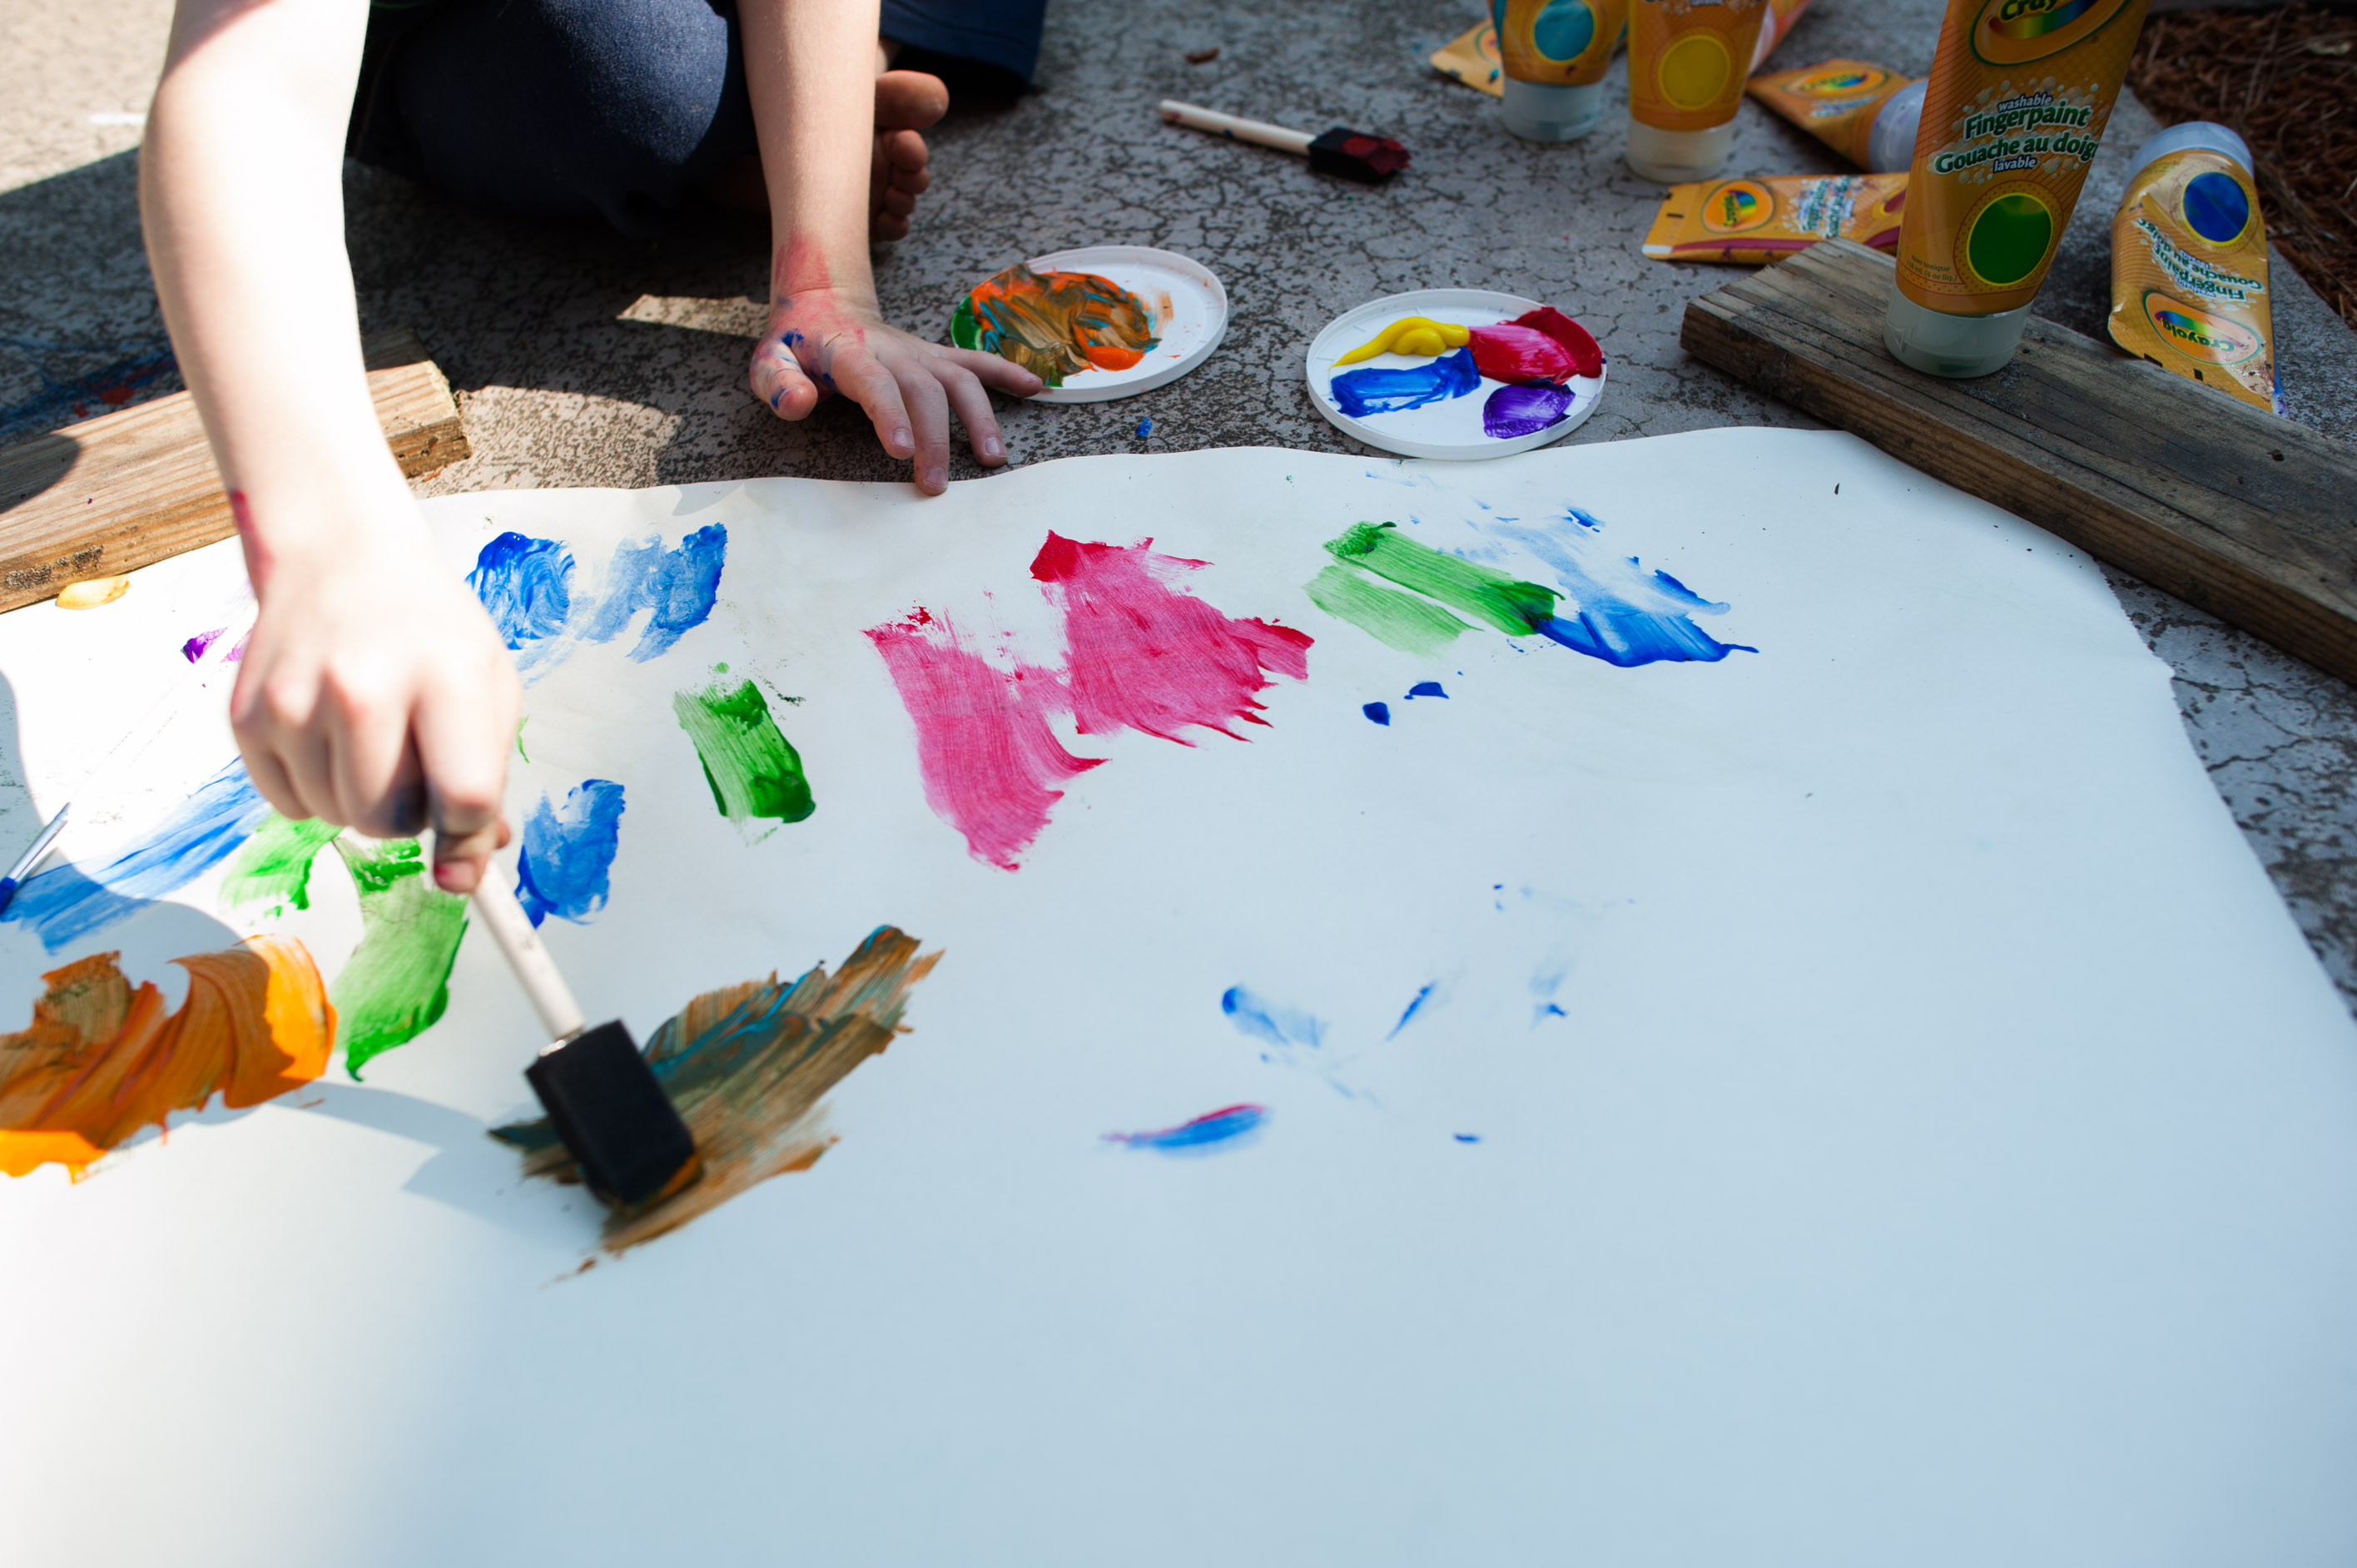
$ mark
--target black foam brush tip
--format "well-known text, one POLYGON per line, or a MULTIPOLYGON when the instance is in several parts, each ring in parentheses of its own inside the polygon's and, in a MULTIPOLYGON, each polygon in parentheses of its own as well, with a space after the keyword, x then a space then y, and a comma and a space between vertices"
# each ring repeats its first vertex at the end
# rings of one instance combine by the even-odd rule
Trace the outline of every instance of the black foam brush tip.
POLYGON ((631 1209, 657 1201, 686 1187, 701 1174, 701 1164, 692 1135, 623 1023, 612 1020, 549 1047, 525 1072, 562 1140, 579 1163, 588 1185, 607 1204, 631 1209))
POLYGON ((1308 155, 1312 169, 1368 183, 1382 183, 1409 166, 1412 154, 1400 142, 1339 126, 1330 128, 1309 143, 1308 155))

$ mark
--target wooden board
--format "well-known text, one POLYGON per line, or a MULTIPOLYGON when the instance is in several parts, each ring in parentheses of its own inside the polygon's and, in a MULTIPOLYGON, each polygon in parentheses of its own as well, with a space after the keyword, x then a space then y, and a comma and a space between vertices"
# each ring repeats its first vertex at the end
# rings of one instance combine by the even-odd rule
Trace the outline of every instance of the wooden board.
POLYGON ((1925 376, 1896 362, 1882 345, 1885 307, 1896 276, 1891 258, 1846 240, 1823 242, 1690 303, 1680 338, 1687 351, 1770 394, 1865 438, 1926 473, 1992 502, 2345 680, 2357 675, 2357 448, 2261 411, 2036 317, 2015 361, 1995 375, 1961 381, 1925 376))
MULTIPOLYGON (((47 599, 72 581, 130 571, 229 536, 234 532, 229 507, 192 396, 180 392, 0 449, 0 613, 47 599)), ((371 335, 362 344, 373 403, 393 453, 406 475, 427 473, 467 456, 468 448, 449 385, 414 332, 404 327, 371 335)))

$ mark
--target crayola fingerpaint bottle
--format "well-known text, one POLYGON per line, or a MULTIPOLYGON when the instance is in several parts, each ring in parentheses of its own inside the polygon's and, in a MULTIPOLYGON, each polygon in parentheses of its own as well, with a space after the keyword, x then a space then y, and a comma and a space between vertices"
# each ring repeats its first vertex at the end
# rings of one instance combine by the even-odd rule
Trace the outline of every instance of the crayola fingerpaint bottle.
POLYGON ((1964 378, 1994 372, 2010 360, 2104 133, 2146 12, 2147 0, 1948 0, 1916 141, 1898 258, 1898 280, 1886 317, 1885 344, 1900 361, 1932 374, 1964 378))
POLYGON ((1492 16, 1501 48, 1503 124, 1514 134, 1535 141, 1566 141, 1587 136, 1601 119, 1604 76, 1625 28, 1629 0, 1492 0, 1492 16))
POLYGON ((1870 62, 1834 59, 1811 67, 1752 78, 1746 87, 1747 94, 1868 170, 1900 172, 1910 166, 1926 84, 1870 62))
POLYGON ((1631 167, 1642 177, 1670 184, 1706 179, 1723 166, 1733 138, 1734 120, 1767 6, 1764 0, 1630 0, 1630 113, 1625 156, 1631 167))
POLYGON ((2196 121, 2165 129, 2143 144, 2114 222, 2110 335, 2119 346, 2168 370, 2281 414, 2272 343, 2266 239, 2246 144, 2226 125, 2196 121))
POLYGON ((1760 29, 1757 42, 1747 75, 1756 73, 1797 21, 1809 4, 1809 0, 1768 0, 1768 11, 1760 29))

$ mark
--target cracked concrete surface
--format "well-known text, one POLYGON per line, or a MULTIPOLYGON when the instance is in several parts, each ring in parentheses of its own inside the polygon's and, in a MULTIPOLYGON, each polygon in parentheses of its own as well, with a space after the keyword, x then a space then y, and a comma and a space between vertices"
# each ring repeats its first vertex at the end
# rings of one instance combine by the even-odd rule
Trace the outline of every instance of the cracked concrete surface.
MULTIPOLYGON (((1156 244, 1194 254, 1222 275, 1234 310, 1226 343, 1204 368, 1169 387, 1116 404, 1005 407, 1009 449, 1017 464, 1088 453, 1258 445, 1355 451, 1308 403, 1299 356, 1326 319, 1375 295, 1440 284, 1501 288, 1555 302, 1589 324, 1614 360, 1604 408, 1569 441, 1592 442, 1733 424, 1811 427, 1814 422, 1685 357, 1675 343, 1684 305, 1729 274, 1645 261, 1636 248, 1660 195, 1620 161, 1623 67, 1615 65, 1605 131, 1583 144, 1541 148, 1504 134, 1492 99, 1429 74, 1424 57, 1481 16, 1478 0, 1309 0, 1282 8, 1200 0, 1053 0, 1039 91, 1006 111, 955 113, 935 136, 936 180, 910 240, 878 256, 878 288, 893 319, 940 334, 962 289, 1015 259, 1095 242, 1156 244), (1151 106, 1165 95, 1314 129, 1341 123, 1399 136, 1416 152, 1413 174, 1373 192, 1317 177, 1295 159, 1161 125, 1151 106), (1215 44, 1218 60, 1190 67, 1183 52, 1215 44)), ((765 226, 705 213, 663 241, 628 241, 587 224, 525 224, 471 213, 388 176, 348 169, 349 238, 367 325, 413 324, 459 389, 476 456, 424 484, 430 494, 519 486, 644 485, 779 474, 866 480, 899 478, 853 410, 831 403, 801 425, 781 424, 744 391, 744 363, 766 285, 765 226)), ((162 337, 137 234, 132 151, 169 18, 167 0, 116 0, 96 12, 59 0, 15 0, 0 18, 0 439, 174 387, 167 366, 131 384, 162 337)), ((2172 668, 2188 730, 2230 808, 2343 993, 2357 993, 2357 692, 2164 595, 2113 573, 2126 611, 2172 668)), ((2357 436, 2357 338, 2279 262, 2276 324, 2292 416, 2345 440, 2357 436)), ((2150 115, 2126 94, 2039 308, 2059 321, 2100 336, 2108 291, 2108 217, 2150 115)), ((1784 66, 1846 54, 1919 73, 1928 68, 1941 8, 1933 0, 1817 0, 1776 56, 1784 66)), ((1731 172, 1832 172, 1829 151, 1746 102, 1731 172)))

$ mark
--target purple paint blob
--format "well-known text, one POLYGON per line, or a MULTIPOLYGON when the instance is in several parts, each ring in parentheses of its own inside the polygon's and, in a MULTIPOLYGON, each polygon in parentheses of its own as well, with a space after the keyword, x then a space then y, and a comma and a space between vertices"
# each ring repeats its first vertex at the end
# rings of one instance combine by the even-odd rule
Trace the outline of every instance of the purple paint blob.
POLYGON ((1575 398, 1566 388, 1546 385, 1502 386, 1491 394, 1483 408, 1484 434, 1495 439, 1513 439, 1541 431, 1565 419, 1575 398))
POLYGON ((193 636, 182 643, 180 650, 187 660, 192 664, 201 659, 213 643, 225 634, 227 627, 221 627, 193 636))

